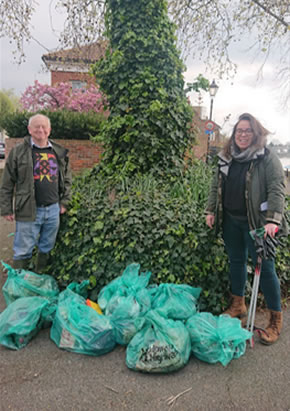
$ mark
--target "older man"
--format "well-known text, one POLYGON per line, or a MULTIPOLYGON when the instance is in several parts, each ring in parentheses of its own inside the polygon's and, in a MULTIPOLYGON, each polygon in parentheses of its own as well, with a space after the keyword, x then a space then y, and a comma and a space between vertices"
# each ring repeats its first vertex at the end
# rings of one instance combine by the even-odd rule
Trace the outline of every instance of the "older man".
POLYGON ((50 119, 46 116, 37 113, 29 119, 28 130, 30 135, 25 137, 23 142, 13 148, 10 152, 5 165, 0 192, 1 215, 8 221, 16 221, 16 229, 13 248, 13 268, 28 268, 34 247, 37 246, 38 252, 35 272, 42 272, 47 264, 49 253, 54 246, 59 226, 60 214, 65 213, 70 199, 71 177, 68 154, 68 150, 48 139, 51 131, 50 119), (13 200, 15 193, 15 203, 13 200))

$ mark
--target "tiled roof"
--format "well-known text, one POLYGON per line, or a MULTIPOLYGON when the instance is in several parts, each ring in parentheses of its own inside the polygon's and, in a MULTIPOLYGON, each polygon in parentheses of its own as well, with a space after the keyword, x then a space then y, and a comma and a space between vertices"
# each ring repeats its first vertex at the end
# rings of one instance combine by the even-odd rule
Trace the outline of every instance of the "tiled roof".
POLYGON ((97 42, 83 46, 75 47, 70 49, 62 50, 57 51, 43 55, 42 58, 45 64, 57 61, 62 62, 76 62, 76 63, 80 62, 89 64, 94 62, 100 59, 104 54, 107 45, 107 41, 103 40, 97 42))

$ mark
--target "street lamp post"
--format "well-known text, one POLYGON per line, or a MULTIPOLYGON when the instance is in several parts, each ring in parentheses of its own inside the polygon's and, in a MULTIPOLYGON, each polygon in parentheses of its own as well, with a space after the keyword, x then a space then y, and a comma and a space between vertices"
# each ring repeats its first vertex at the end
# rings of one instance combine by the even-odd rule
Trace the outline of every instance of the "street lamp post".
POLYGON ((214 97, 215 97, 219 87, 218 86, 215 82, 215 80, 214 79, 209 87, 209 91, 211 99, 210 110, 210 120, 212 120, 213 104, 214 97))
MULTIPOLYGON (((215 80, 214 79, 209 87, 209 93, 211 98, 210 105, 210 115, 209 120, 212 121, 213 106, 213 102, 214 98, 215 97, 219 87, 218 86, 215 82, 215 80)), ((207 151, 206 162, 208 162, 209 154, 209 149, 210 143, 209 145, 210 137, 211 133, 208 133, 207 146, 207 151)))

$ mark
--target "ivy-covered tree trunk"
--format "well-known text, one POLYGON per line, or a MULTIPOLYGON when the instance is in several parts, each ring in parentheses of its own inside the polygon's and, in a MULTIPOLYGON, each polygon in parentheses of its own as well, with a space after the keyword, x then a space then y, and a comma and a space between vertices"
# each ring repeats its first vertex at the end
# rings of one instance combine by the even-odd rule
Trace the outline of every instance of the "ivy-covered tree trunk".
POLYGON ((144 173, 156 166, 172 170, 183 158, 185 150, 189 143, 192 112, 185 95, 183 78, 182 74, 184 67, 175 44, 175 28, 169 19, 167 12, 167 2, 163 0, 107 0, 106 33, 110 43, 105 58, 95 64, 93 71, 102 90, 107 97, 111 113, 108 121, 105 125, 101 136, 105 146, 105 163, 111 166, 114 173, 130 174, 137 171, 144 173))
POLYGON ((221 310, 227 277, 222 245, 217 243, 214 248, 205 232, 203 213, 208 191, 211 169, 202 162, 182 167, 185 150, 189 146, 192 112, 185 96, 182 72, 184 68, 175 45, 174 27, 167 16, 167 3, 163 0, 107 0, 106 27, 110 43, 105 58, 94 66, 94 72, 99 83, 110 104, 110 115, 101 133, 105 146, 105 159, 87 175, 74 180, 73 195, 70 210, 63 216, 57 244, 53 251, 53 264, 51 273, 64 285, 71 281, 89 279, 92 288, 91 297, 95 301, 101 288, 121 274, 128 264, 135 262, 141 264, 141 269, 151 271, 153 282, 168 282, 187 283, 204 289, 203 296, 212 302, 216 310, 221 310), (210 293, 211 289, 215 290, 214 298, 210 293), (216 265, 215 276, 211 272, 216 265))

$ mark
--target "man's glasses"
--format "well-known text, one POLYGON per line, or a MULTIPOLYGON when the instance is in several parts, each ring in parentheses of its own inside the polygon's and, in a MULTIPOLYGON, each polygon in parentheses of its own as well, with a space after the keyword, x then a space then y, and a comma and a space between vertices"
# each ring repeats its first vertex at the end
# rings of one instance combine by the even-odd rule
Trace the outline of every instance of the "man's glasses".
POLYGON ((247 130, 240 129, 236 129, 236 133, 237 135, 241 135, 244 134, 249 135, 253 134, 253 130, 251 129, 245 129, 247 130))

